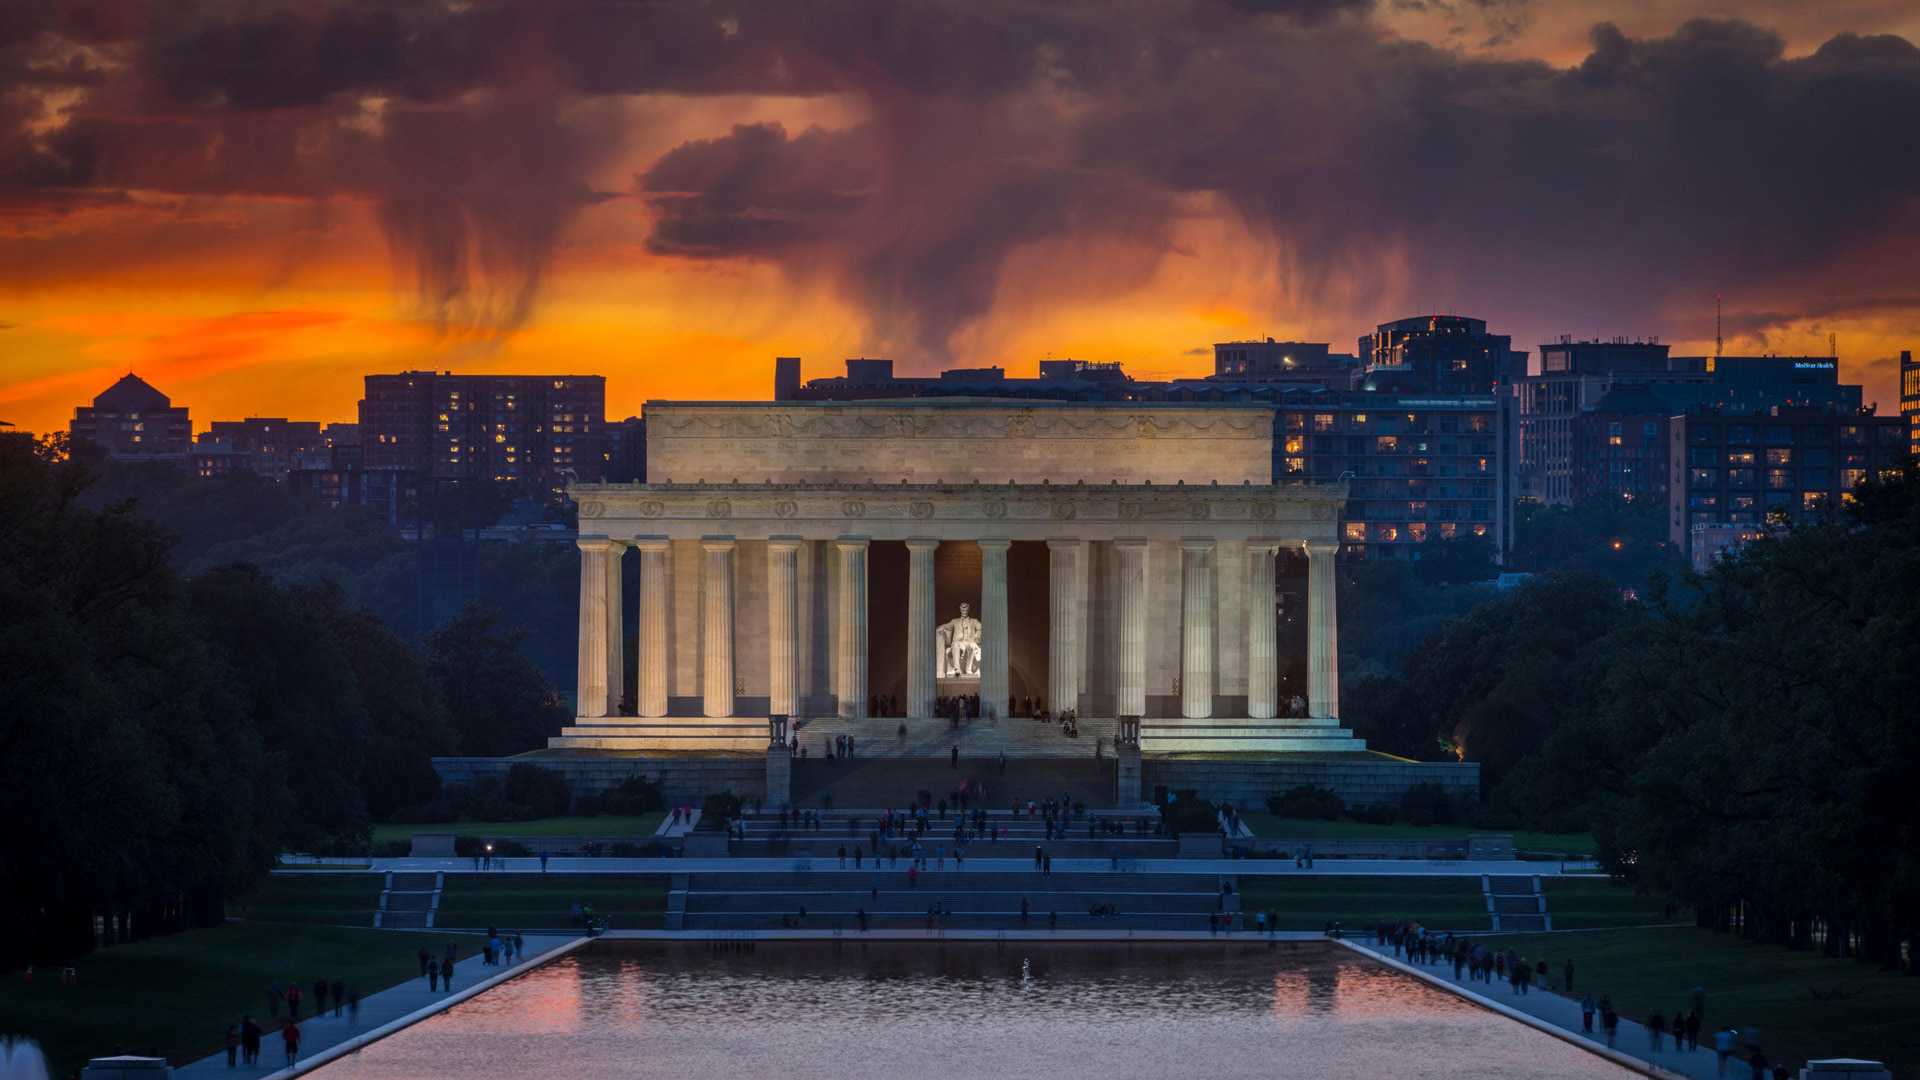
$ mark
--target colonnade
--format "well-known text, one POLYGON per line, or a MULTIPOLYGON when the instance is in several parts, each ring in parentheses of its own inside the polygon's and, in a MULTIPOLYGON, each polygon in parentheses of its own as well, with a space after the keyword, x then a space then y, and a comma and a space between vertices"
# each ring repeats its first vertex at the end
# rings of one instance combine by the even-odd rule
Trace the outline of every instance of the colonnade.
MULTIPOLYGON (((657 537, 630 541, 582 535, 577 713, 585 719, 615 715, 622 697, 621 555, 628 546, 638 549, 640 581, 635 704, 641 718, 668 715, 668 541, 657 537)), ((736 618, 764 618, 769 632, 769 712, 792 715, 802 712, 802 536, 768 537, 765 612, 738 612, 735 587, 737 541, 727 536, 701 539, 701 712, 710 717, 734 716, 736 689, 734 634, 736 618)), ((1284 547, 1305 551, 1308 561, 1308 713, 1316 719, 1339 716, 1334 543, 1249 540, 1245 592, 1249 716, 1267 720, 1279 714, 1276 634, 1272 608, 1276 554, 1284 547)), ((984 709, 1004 710, 1009 696, 1008 538, 983 537, 969 541, 909 538, 906 704, 909 717, 931 717, 936 694, 934 557, 940 543, 976 543, 981 550, 982 646, 979 695, 984 709)), ((1202 536, 1179 541, 1179 697, 1184 718, 1210 719, 1214 710, 1217 540, 1202 536)), ((1090 540, 1050 539, 1048 706, 1056 711, 1080 710, 1080 674, 1089 637, 1086 587, 1090 540)), ((1148 645, 1154 604, 1172 601, 1150 595, 1152 545, 1147 539, 1113 539, 1117 562, 1115 713, 1137 717, 1146 714, 1148 645)), ((840 580, 830 674, 841 717, 864 718, 868 702, 868 538, 844 536, 828 541, 840 580)))

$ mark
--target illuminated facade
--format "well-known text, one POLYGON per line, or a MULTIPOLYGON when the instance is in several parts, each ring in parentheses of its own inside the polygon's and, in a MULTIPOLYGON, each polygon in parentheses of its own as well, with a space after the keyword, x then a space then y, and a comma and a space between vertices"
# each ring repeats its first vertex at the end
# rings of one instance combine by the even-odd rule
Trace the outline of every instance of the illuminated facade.
POLYGON ((358 414, 364 466, 367 470, 409 469, 425 481, 483 480, 520 485, 540 491, 557 491, 570 481, 594 482, 604 478, 608 451, 604 421, 605 381, 601 375, 461 375, 419 371, 367 376, 358 414))
POLYGON ((1910 452, 1920 457, 1920 364, 1913 360, 1911 351, 1903 350, 1900 354, 1900 370, 1901 414, 1907 425, 1907 444, 1910 452))
POLYGON ((130 372, 94 399, 91 405, 77 408, 69 429, 70 438, 95 444, 116 459, 185 461, 191 448, 192 427, 187 407, 174 407, 167 396, 130 372))

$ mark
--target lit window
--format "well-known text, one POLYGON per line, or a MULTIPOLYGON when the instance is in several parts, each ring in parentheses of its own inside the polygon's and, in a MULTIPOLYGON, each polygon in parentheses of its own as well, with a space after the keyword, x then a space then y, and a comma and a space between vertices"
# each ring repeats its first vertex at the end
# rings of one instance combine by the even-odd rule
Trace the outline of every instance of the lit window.
POLYGON ((1455 539, 1457 532, 1457 523, 1447 522, 1439 524, 1439 536, 1443 539, 1455 539))
POLYGON ((1397 436, 1376 436, 1375 445, 1375 452, 1384 454, 1397 452, 1398 447, 1397 436))
POLYGON ((1284 474, 1290 476, 1304 475, 1306 471, 1305 459, 1300 457, 1289 457, 1284 459, 1283 468, 1284 474))
POLYGON ((1344 525, 1343 535, 1345 540, 1353 542, 1364 542, 1366 538, 1366 527, 1364 523, 1358 522, 1349 522, 1344 525))
POLYGON ((1819 491, 1805 491, 1803 495, 1803 509, 1807 511, 1817 510, 1825 506, 1827 502, 1827 493, 1819 491))
POLYGON ((1473 535, 1477 537, 1485 537, 1489 528, 1483 523, 1478 523, 1472 526, 1473 535))
POLYGON ((1314 417, 1314 431, 1319 432, 1330 432, 1335 430, 1335 418, 1333 414, 1323 413, 1316 413, 1314 417))
POLYGON ((1792 451, 1788 449, 1767 449, 1766 454, 1767 464, 1771 466, 1784 466, 1792 463, 1792 451))
POLYGON ((1285 454, 1296 455, 1304 453, 1304 436, 1290 435, 1283 440, 1285 454))
POLYGON ((1427 525, 1422 521, 1408 524, 1407 531, 1409 540, 1416 543, 1423 542, 1427 539, 1427 525))

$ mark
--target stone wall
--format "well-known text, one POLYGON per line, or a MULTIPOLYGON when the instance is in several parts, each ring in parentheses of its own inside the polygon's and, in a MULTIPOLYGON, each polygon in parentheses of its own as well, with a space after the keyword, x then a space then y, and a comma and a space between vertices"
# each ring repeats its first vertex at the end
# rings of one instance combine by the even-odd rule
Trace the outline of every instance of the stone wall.
POLYGON ((1230 802, 1252 809, 1264 809, 1266 797, 1303 785, 1321 786, 1335 791, 1348 806, 1398 802, 1407 789, 1417 783, 1435 783, 1456 795, 1475 802, 1479 801, 1479 763, 1405 762, 1368 755, 1352 761, 1321 759, 1254 761, 1147 759, 1143 762, 1143 796, 1149 798, 1158 784, 1171 791, 1193 788, 1204 798, 1230 802))
POLYGON ((705 758, 600 758, 594 757, 514 758, 466 757, 433 758, 433 765, 445 786, 469 784, 482 775, 504 776, 512 764, 531 764, 563 773, 576 796, 606 791, 636 773, 662 784, 668 803, 698 805, 706 795, 723 791, 750 798, 764 798, 767 771, 766 760, 761 754, 705 758))

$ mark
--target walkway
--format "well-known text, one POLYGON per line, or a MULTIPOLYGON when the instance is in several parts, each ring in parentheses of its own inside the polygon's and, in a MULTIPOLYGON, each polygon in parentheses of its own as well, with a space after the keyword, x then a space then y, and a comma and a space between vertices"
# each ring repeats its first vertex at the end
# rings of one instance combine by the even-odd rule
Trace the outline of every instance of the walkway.
MULTIPOLYGON (((1514 1010, 1563 1030, 1568 1041, 1604 1053, 1606 1049, 1597 1014, 1593 1038, 1583 1036, 1579 999, 1537 988, 1525 994, 1517 993, 1499 976, 1490 982, 1454 978, 1451 963, 1413 964, 1394 957, 1391 945, 1375 945, 1354 934, 1342 943, 1399 969, 1447 987, 1482 1004, 1514 1010)), ((1663 1051, 1654 1054, 1644 1025, 1621 1015, 1614 1053, 1608 1056, 1625 1055, 1639 1069, 1658 1075, 1717 1080, 1717 1061, 1709 1031, 1703 1031, 1699 1051, 1676 1051, 1670 1038, 1662 1038, 1663 1051)), ((1746 1064, 1730 1061, 1726 1077, 1745 1077, 1749 1071, 1746 1064)), ((1595 987, 1596 1000, 1605 987, 1595 987)), ((1495 945, 1501 939, 1493 938, 1488 940, 1495 945)))
MULTIPOLYGON (((1319 859, 1313 868, 1297 868, 1291 859, 1137 859, 1131 869, 1142 872, 1241 876, 1425 876, 1536 875, 1548 877, 1577 873, 1557 862, 1529 862, 1498 860, 1319 859)), ((551 873, 625 874, 786 872, 801 868, 817 872, 837 872, 830 857, 814 857, 808 867, 797 867, 798 858, 611 858, 551 857, 546 870, 551 873)), ((470 857, 373 858, 370 868, 376 872, 479 872, 470 857)), ((1019 854, 1004 858, 969 855, 964 872, 1005 873, 1032 868, 1032 847, 1021 846, 1019 854)), ((1108 858, 1057 858, 1054 865, 1057 872, 1109 872, 1112 868, 1108 858)), ((540 873, 538 857, 494 858, 494 872, 540 873)), ((864 873, 848 868, 846 873, 864 873)))
MULTIPOLYGON (((356 1021, 343 1013, 337 1018, 330 1012, 323 1018, 308 1017, 300 1023, 302 1035, 300 1064, 291 1070, 285 1067, 284 1045, 279 1034, 279 1022, 255 1014, 255 1020, 268 1028, 263 1040, 259 1066, 228 1069, 225 1050, 174 1070, 175 1075, 235 1078, 290 1077, 317 1066, 322 1052, 404 1018, 422 1019, 469 996, 473 988, 534 966, 551 952, 579 938, 560 934, 525 934, 526 959, 509 968, 486 968, 478 952, 479 938, 474 935, 447 938, 472 956, 457 961, 453 992, 429 990, 425 978, 415 978, 363 998, 356 1021)), ((216 1034, 239 1016, 230 1021, 209 1018, 216 1034)), ((302 1004, 312 1007, 311 997, 302 1004)))

